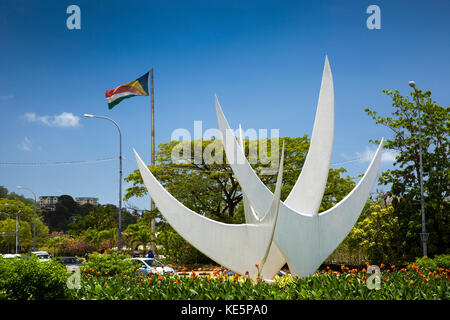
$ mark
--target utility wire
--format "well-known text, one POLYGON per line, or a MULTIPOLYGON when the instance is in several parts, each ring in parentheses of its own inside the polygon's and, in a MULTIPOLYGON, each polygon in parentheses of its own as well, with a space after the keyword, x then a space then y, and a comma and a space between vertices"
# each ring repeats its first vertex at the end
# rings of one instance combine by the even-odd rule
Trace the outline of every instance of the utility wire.
POLYGON ((71 165, 84 164, 100 162, 107 161, 117 160, 120 158, 116 157, 109 157, 111 158, 107 158, 88 160, 68 161, 46 162, 0 162, 0 166, 47 166, 66 165, 71 165))
MULTIPOLYGON (((105 158, 89 160, 66 161, 46 162, 0 162, 0 166, 49 166, 66 165, 70 165, 85 164, 101 162, 107 161, 118 160, 118 157, 111 157, 109 158, 105 158)), ((336 165, 340 165, 357 161, 363 159, 362 157, 358 158, 347 160, 339 162, 329 163, 333 166, 336 165)), ((133 160, 125 157, 121 157, 125 160, 133 161, 133 160)), ((191 167, 186 169, 192 169, 191 167)), ((182 166, 179 167, 182 168, 182 166)))

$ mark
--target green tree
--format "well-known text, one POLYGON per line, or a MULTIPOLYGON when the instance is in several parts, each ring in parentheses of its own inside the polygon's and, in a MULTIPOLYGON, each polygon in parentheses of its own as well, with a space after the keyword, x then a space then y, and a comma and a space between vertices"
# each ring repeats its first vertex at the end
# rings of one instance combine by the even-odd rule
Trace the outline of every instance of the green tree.
POLYGON ((395 214, 392 204, 384 202, 381 194, 377 199, 370 201, 364 210, 355 226, 347 238, 349 248, 355 248, 359 247, 363 248, 364 255, 371 263, 380 265, 382 263, 400 264, 405 262, 404 249, 407 244, 406 239, 402 238, 399 232, 400 226, 398 218, 395 214))
POLYGON ((68 224, 72 222, 72 218, 76 213, 79 207, 78 203, 74 201, 72 197, 68 195, 61 195, 58 199, 58 201, 55 206, 55 210, 46 210, 43 212, 44 216, 44 220, 49 227, 51 232, 56 231, 62 231, 66 232, 68 229, 68 224))
POLYGON ((389 194, 392 198, 393 216, 398 219, 399 227, 398 233, 405 239, 408 245, 403 248, 408 260, 412 260, 423 253, 419 234, 421 230, 420 191, 419 176, 419 108, 421 112, 422 150, 424 190, 426 221, 426 228, 430 236, 428 242, 428 254, 431 256, 442 253, 448 253, 450 248, 449 197, 450 176, 449 159, 450 108, 438 105, 432 100, 430 91, 422 92, 422 90, 412 91, 410 95, 420 103, 418 107, 415 102, 399 94, 398 90, 393 91, 383 90, 392 100, 393 111, 391 115, 386 117, 380 116, 374 111, 368 108, 364 110, 378 123, 390 129, 394 137, 386 139, 384 149, 393 150, 397 155, 394 164, 395 168, 383 172, 379 183, 392 186, 389 194))
MULTIPOLYGON (((0 216, 0 222, 4 221, 4 223, 0 225, 0 234, 4 232, 10 236, 0 238, 0 250, 4 251, 7 250, 8 242, 11 246, 11 240, 15 247, 15 236, 10 234, 11 232, 15 234, 16 217, 18 214, 19 220, 19 238, 22 251, 31 250, 33 239, 32 231, 34 227, 34 203, 30 204, 26 204, 18 200, 13 200, 6 198, 2 198, 0 201, 0 212, 4 212, 0 216)), ((47 226, 42 221, 42 217, 39 209, 36 213, 36 243, 37 247, 43 244, 48 236, 49 230, 47 226)))
POLYGON ((18 193, 12 192, 10 193, 6 187, 2 186, 0 186, 0 198, 6 198, 12 200, 17 200, 22 202, 28 205, 30 204, 34 204, 34 199, 27 198, 22 195, 16 194, 18 193))
POLYGON ((129 225, 124 232, 124 236, 127 240, 128 243, 131 248, 135 248, 139 245, 142 245, 145 253, 147 251, 147 247, 151 242, 153 238, 153 235, 150 228, 150 224, 144 222, 141 218, 138 223, 129 225))
MULTIPOLYGON (((80 214, 73 218, 74 222, 68 224, 68 233, 78 237, 84 237, 86 241, 99 245, 104 241, 108 241, 112 243, 117 243, 118 213, 118 207, 109 204, 96 207, 83 217, 80 214)), ((128 225, 136 222, 137 218, 133 216, 126 210, 122 209, 122 230, 126 229, 128 225)))

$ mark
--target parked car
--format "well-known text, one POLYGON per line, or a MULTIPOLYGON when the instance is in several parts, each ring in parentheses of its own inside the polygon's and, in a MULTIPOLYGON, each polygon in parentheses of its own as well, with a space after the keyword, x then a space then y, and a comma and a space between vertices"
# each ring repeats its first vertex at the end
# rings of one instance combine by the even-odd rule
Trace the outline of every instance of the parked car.
POLYGON ((19 254, 3 254, 2 257, 5 258, 21 258, 21 255, 19 254))
POLYGON ((35 251, 30 253, 37 256, 42 262, 49 261, 51 257, 51 255, 46 251, 35 251))
POLYGON ((143 274, 145 275, 149 275, 150 273, 155 274, 159 273, 161 274, 166 273, 170 274, 174 274, 174 270, 168 266, 164 266, 161 262, 153 258, 131 258, 128 260, 136 260, 142 263, 141 267, 139 267, 139 271, 143 274))
POLYGON ((66 256, 64 257, 58 257, 57 260, 67 267, 68 266, 82 266, 83 262, 79 258, 72 256, 66 256))

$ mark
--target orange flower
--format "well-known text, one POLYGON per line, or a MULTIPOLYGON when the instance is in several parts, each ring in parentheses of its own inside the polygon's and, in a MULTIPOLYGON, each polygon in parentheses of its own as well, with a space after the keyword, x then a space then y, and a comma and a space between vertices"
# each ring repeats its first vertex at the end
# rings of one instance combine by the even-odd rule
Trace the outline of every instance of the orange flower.
POLYGON ((363 281, 367 279, 366 278, 364 275, 362 278, 363 281))
POLYGON ((141 283, 139 282, 136 284, 139 286, 141 286, 141 283))
POLYGON ((143 279, 143 276, 141 275, 138 277, 141 279, 143 279))
POLYGON ((397 266, 393 265, 392 264, 391 269, 395 270, 397 268, 395 267, 397 266))
POLYGON ((330 270, 330 267, 328 266, 325 268, 328 270, 330 270))
POLYGON ((102 273, 98 272, 96 273, 99 275, 102 273))
POLYGON ((174 283, 174 284, 178 284, 178 280, 177 279, 174 283))
POLYGON ((411 285, 415 283, 414 282, 412 279, 410 282, 411 285))
POLYGON ((380 269, 383 269, 385 266, 383 263, 380 265, 380 269))
POLYGON ((407 270, 404 268, 402 268, 401 271, 404 272, 407 270))
POLYGON ((353 282, 351 281, 353 280, 348 280, 349 283, 353 282))
POLYGON ((152 279, 152 278, 148 278, 147 280, 149 285, 150 283, 151 285, 152 279))
POLYGON ((257 280, 259 281, 261 279, 260 276, 257 276, 257 280))
POLYGON ((122 276, 123 276, 123 273, 119 274, 122 276))
POLYGON ((245 275, 248 275, 249 273, 249 271, 247 269, 245 272, 245 275))
POLYGON ((109 283, 105 282, 105 286, 108 286, 108 284, 109 283))
POLYGON ((163 276, 159 276, 158 279, 160 281, 164 279, 164 277, 163 276))
POLYGON ((259 266, 259 264, 255 264, 255 267, 258 268, 259 266))
POLYGON ((362 273, 366 273, 366 269, 364 267, 362 270, 362 273))
POLYGON ((342 272, 343 271, 345 270, 345 266, 343 264, 341 267, 342 272))
POLYGON ((439 279, 439 276, 437 275, 434 277, 437 279, 439 279))

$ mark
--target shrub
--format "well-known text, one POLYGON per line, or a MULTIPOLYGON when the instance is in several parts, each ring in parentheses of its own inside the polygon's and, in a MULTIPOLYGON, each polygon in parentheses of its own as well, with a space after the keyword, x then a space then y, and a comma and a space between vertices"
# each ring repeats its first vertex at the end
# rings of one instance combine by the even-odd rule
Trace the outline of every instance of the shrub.
POLYGON ((24 258, 8 259, 0 258, 0 299, 15 300, 31 300, 35 299, 39 300, 48 299, 63 299, 67 297, 68 289, 66 283, 69 275, 67 274, 64 266, 55 260, 46 261, 46 262, 39 261, 38 257, 33 256, 24 258))
POLYGON ((409 264, 411 265, 415 264, 417 266, 421 268, 426 268, 430 270, 433 269, 437 268, 450 269, 450 255, 448 254, 444 254, 442 255, 438 255, 433 258, 434 259, 424 256, 426 257, 417 258, 414 263, 409 264))
POLYGON ((426 256, 418 258, 417 258, 413 264, 411 265, 415 265, 420 268, 426 268, 430 270, 433 269, 437 268, 436 263, 434 260, 426 256))
POLYGON ((441 255, 435 256, 433 260, 435 261, 437 267, 440 268, 446 269, 450 269, 450 254, 443 254, 441 255))
POLYGON ((127 256, 123 254, 119 253, 115 251, 110 251, 112 252, 102 254, 96 253, 89 255, 89 260, 84 264, 83 268, 84 272, 92 271, 94 275, 98 273, 102 275, 108 274, 109 275, 114 275, 122 273, 130 273, 136 270, 141 264, 140 262, 126 260, 127 256))

